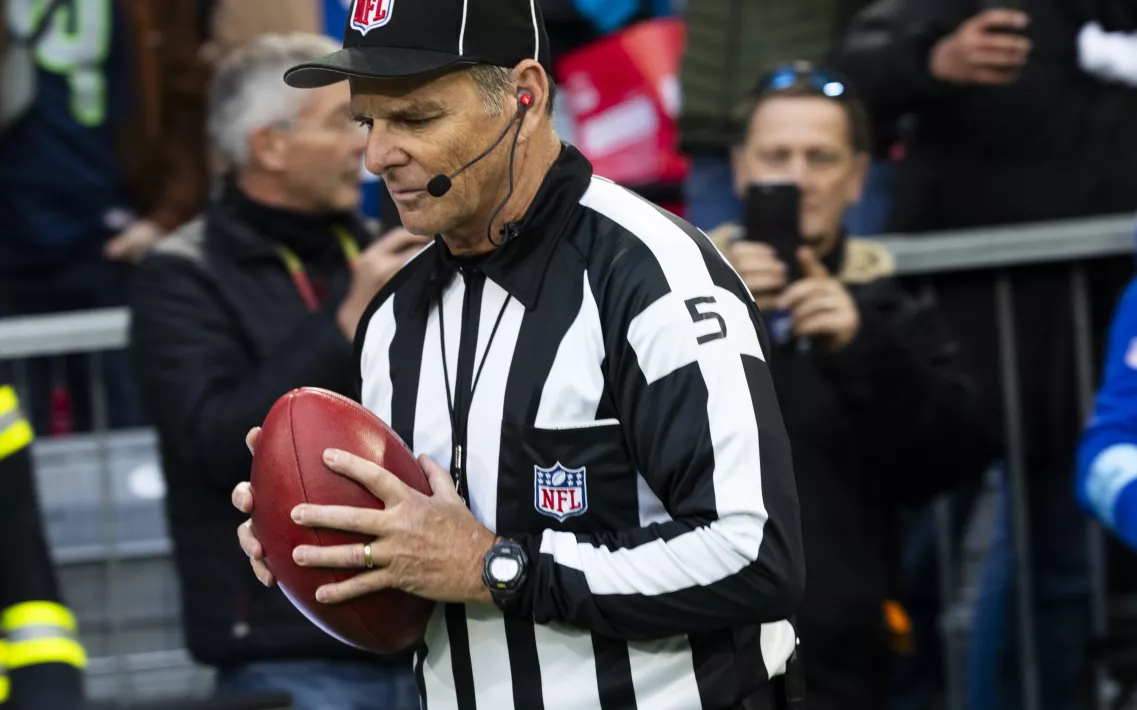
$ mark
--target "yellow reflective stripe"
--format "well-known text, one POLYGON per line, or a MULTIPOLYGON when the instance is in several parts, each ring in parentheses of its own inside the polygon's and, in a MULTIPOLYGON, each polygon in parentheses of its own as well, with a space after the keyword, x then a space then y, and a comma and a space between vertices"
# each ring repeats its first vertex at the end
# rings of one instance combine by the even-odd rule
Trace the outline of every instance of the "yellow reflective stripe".
POLYGON ((23 603, 10 607, 0 615, 0 627, 4 632, 9 633, 28 626, 50 626, 57 627, 66 632, 75 633, 77 629, 77 624, 71 611, 62 605, 54 602, 37 601, 23 603))
POLYGON ((2 385, 0 388, 0 416, 16 411, 18 408, 18 400, 14 388, 9 385, 2 385))
POLYGON ((19 451, 29 445, 34 440, 34 433, 29 423, 25 420, 20 420, 0 432, 0 459, 3 459, 19 451))
POLYGON ((79 668, 85 668, 87 659, 86 654, 79 641, 68 638, 42 638, 8 644, 5 661, 8 668, 14 670, 30 666, 51 663, 64 663, 79 668))
POLYGON ((354 262, 359 256, 360 252, 357 244, 345 227, 336 223, 333 227, 333 231, 344 253, 346 261, 350 264, 354 262))
POLYGON ((5 676, 0 675, 0 703, 3 703, 7 701, 9 694, 9 679, 5 676))
POLYGON ((5 385, 0 387, 0 460, 22 449, 31 443, 34 438, 34 433, 29 423, 24 419, 19 410, 17 397, 13 388, 5 385))

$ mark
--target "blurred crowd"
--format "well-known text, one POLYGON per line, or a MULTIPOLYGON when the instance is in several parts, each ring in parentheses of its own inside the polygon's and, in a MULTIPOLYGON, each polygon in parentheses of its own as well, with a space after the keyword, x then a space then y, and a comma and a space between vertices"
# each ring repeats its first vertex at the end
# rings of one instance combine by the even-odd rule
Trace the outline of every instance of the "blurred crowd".
MULTIPOLYGON (((540 0, 554 52, 557 130, 605 172, 704 229, 752 291, 778 342, 770 358, 777 394, 793 447, 809 582, 797 620, 812 709, 941 708, 945 683, 933 500, 948 500, 961 530, 988 480, 997 480, 999 506, 965 644, 964 702, 967 709, 1025 708, 1020 686, 1015 560, 996 284, 988 272, 901 278, 877 238, 1130 213, 1137 209, 1137 5, 1129 0, 540 0), (792 184, 801 247, 788 253, 753 232, 756 185, 792 184)), ((241 519, 228 494, 250 469, 244 436, 289 389, 308 384, 350 394, 356 388, 352 339, 371 298, 427 240, 401 229, 395 202, 363 164, 368 132, 353 119, 346 83, 302 93, 282 84, 284 69, 335 50, 352 4, 347 0, 0 0, 0 319, 127 305, 132 309, 131 349, 100 358, 113 428, 152 426, 158 431, 189 649, 195 660, 218 670, 218 694, 290 691, 298 707, 418 707, 409 658, 369 658, 337 643, 303 618, 279 592, 257 586, 233 534, 241 519)), ((1112 530, 1110 592, 1132 591, 1137 530, 1137 338, 1131 256, 1086 262, 1095 362, 1104 361, 1102 394, 1083 440, 1069 265, 1045 264, 1012 268, 1014 334, 1031 541, 1030 578, 1040 709, 1069 710, 1093 706, 1087 515, 1112 530)), ((89 362, 76 356, 21 362, 22 409, 40 437, 91 429, 89 362)), ((0 386, 17 381, 12 363, 0 361, 0 386)))

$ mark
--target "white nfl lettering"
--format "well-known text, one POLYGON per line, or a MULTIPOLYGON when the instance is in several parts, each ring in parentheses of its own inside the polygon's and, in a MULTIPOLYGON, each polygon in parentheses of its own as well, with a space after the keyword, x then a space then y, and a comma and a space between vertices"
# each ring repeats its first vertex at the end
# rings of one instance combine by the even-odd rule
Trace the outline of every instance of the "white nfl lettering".
POLYGON ((363 35, 376 28, 384 26, 390 22, 393 12, 394 0, 355 0, 351 15, 351 27, 363 35))

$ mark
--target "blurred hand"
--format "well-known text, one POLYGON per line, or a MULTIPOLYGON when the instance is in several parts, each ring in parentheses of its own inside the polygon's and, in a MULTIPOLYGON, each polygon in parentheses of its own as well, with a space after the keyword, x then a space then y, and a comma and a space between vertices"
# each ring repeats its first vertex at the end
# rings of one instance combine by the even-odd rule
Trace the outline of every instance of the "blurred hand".
POLYGON ((104 254, 107 259, 114 261, 138 262, 152 246, 164 236, 164 232, 160 226, 146 220, 137 220, 127 229, 108 241, 104 247, 104 254))
POLYGON ((349 341, 353 339, 360 320, 374 296, 402 267, 406 261, 430 242, 431 238, 414 235, 402 228, 396 228, 386 233, 377 241, 361 253, 352 266, 352 282, 349 292, 337 313, 337 322, 349 341))
POLYGON ((777 298, 776 308, 790 311, 793 330, 799 338, 811 338, 824 349, 834 351, 842 349, 851 342, 859 331, 861 323, 857 307, 848 291, 842 283, 832 276, 811 249, 802 246, 797 253, 803 275, 802 279, 794 283, 777 298))
MULTIPOLYGON (((264 550, 255 536, 252 529, 252 523, 251 519, 238 526, 238 539, 243 550, 249 558, 253 570, 259 581, 266 586, 271 586, 276 582, 264 562, 264 550)), ((251 485, 247 482, 241 482, 235 488, 231 497, 232 503, 237 509, 246 514, 251 514, 254 506, 251 485)), ((251 453, 255 451, 255 446, 261 430, 258 426, 249 432, 245 440, 251 453)))
POLYGON ((764 311, 773 308, 777 295, 786 286, 787 266, 777 258, 775 250, 767 244, 750 241, 735 241, 725 249, 727 259, 739 274, 754 297, 759 308, 764 311))
POLYGON ((1024 29, 1029 23, 1028 15, 1018 11, 994 9, 985 11, 968 19, 951 34, 939 41, 933 49, 930 60, 930 71, 935 78, 948 83, 999 85, 1012 83, 1017 80, 1031 50, 1031 42, 1028 38, 1005 32, 1007 28, 1024 29))

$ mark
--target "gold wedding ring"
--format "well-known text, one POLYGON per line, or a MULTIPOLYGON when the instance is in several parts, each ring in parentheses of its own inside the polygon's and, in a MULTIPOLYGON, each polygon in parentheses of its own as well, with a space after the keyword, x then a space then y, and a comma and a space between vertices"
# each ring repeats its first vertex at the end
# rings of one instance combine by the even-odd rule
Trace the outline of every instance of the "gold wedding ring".
POLYGON ((364 557, 364 563, 366 568, 370 569, 374 567, 374 564, 372 556, 371 543, 367 543, 363 545, 364 557))

